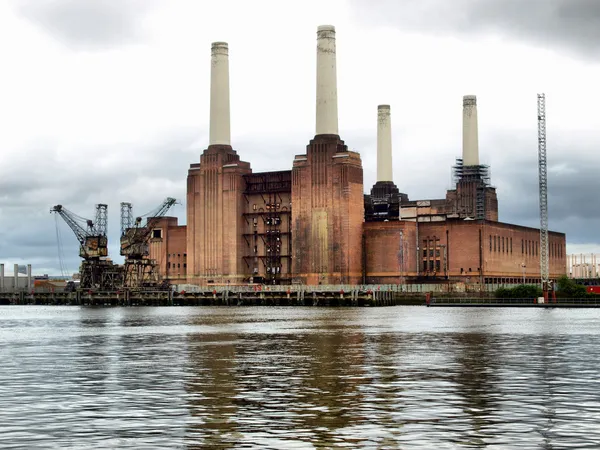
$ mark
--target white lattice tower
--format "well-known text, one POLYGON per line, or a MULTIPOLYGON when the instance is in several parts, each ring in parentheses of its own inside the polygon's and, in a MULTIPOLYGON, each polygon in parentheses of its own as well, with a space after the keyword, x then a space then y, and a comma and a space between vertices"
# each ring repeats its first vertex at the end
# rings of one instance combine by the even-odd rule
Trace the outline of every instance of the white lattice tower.
POLYGON ((540 272, 542 284, 544 291, 548 290, 549 272, 548 230, 548 205, 547 182, 547 165, 546 142, 546 123, 545 94, 537 94, 538 120, 538 159, 539 181, 540 228, 540 272))

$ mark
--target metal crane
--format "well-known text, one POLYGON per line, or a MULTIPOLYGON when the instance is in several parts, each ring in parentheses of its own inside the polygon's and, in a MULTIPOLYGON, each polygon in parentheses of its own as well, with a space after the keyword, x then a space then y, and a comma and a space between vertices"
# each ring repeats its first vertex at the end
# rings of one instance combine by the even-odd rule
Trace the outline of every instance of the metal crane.
POLYGON ((97 288, 110 289, 119 283, 119 270, 109 261, 105 259, 108 255, 107 220, 107 204, 97 204, 96 209, 96 216, 95 221, 81 217, 60 205, 55 206, 49 211, 61 216, 74 233, 80 244, 80 256, 83 260, 80 267, 80 287, 86 289, 97 288))
POLYGON ((542 286, 546 300, 549 287, 549 260, 548 237, 548 204, 547 181, 546 137, 546 121, 545 94, 537 94, 538 126, 538 160, 539 182, 539 197, 540 219, 540 271, 542 286))
POLYGON ((132 208, 131 203, 121 203, 121 227, 120 254, 125 256, 124 269, 124 286, 130 288, 136 288, 156 286, 158 283, 158 274, 156 270, 156 261, 149 258, 149 242, 154 228, 158 222, 177 201, 173 198, 169 197, 155 210, 145 216, 141 216, 133 219, 132 208), (146 217, 146 223, 143 225, 143 217, 146 217))

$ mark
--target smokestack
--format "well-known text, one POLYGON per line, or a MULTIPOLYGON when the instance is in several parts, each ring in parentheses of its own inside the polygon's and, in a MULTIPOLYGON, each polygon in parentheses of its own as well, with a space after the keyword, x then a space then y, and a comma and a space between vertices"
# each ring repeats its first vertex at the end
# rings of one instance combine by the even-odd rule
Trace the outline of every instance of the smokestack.
POLYGON ((474 95, 465 95, 463 98, 463 155, 462 157, 464 166, 472 166, 479 165, 478 134, 477 105, 476 96, 474 95))
POLYGON ((327 134, 334 135, 338 135, 337 83, 336 64, 335 26, 330 25, 323 25, 318 27, 317 34, 317 76, 316 109, 316 135, 322 135, 327 134))
POLYGON ((230 109, 229 86, 229 73, 228 44, 224 42, 213 42, 211 50, 211 86, 210 109, 210 128, 209 145, 231 145, 230 132, 230 109))
POLYGON ((392 176, 392 147, 391 124, 391 114, 389 105, 378 105, 378 112, 377 145, 377 181, 380 182, 393 181, 392 176))
POLYGON ((14 264, 14 275, 13 286, 15 290, 18 290, 19 285, 18 284, 18 264, 14 264))

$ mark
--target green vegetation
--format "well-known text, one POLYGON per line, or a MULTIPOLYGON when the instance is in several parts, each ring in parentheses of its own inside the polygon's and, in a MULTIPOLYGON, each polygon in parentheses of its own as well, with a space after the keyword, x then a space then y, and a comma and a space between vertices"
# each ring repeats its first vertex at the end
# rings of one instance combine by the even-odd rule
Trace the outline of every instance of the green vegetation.
POLYGON ((585 286, 576 284, 573 280, 569 279, 566 275, 557 280, 557 289, 556 296, 562 298, 593 298, 597 294, 588 294, 585 286))
POLYGON ((541 288, 537 286, 531 285, 525 285, 521 284, 512 288, 500 288, 496 290, 495 294, 496 298, 537 298, 543 296, 543 292, 541 288))
MULTIPOLYGON (((577 284, 566 276, 563 276, 557 280, 556 289, 556 298, 577 298, 581 299, 586 298, 597 298, 599 294, 588 293, 585 286, 577 284)), ((529 285, 519 285, 512 288, 500 288, 496 290, 495 295, 496 298, 535 298, 543 296, 543 291, 539 286, 529 285)))

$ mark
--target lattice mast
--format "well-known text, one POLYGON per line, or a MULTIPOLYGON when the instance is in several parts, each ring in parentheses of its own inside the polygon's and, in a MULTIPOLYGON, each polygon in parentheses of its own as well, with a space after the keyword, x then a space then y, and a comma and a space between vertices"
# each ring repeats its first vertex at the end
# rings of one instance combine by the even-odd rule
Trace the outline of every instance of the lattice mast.
POLYGON ((545 94, 537 94, 538 124, 538 159, 539 181, 539 196, 540 218, 540 272, 543 290, 547 293, 549 278, 549 262, 548 239, 548 206, 547 183, 547 164, 546 141, 546 119, 545 94))
POLYGON ((96 215, 95 226, 97 231, 99 235, 104 236, 108 236, 107 229, 107 204, 96 204, 96 215))
POLYGON ((132 209, 132 204, 128 202, 120 202, 121 222, 121 236, 124 236, 127 230, 133 228, 134 224, 134 219, 132 209))

